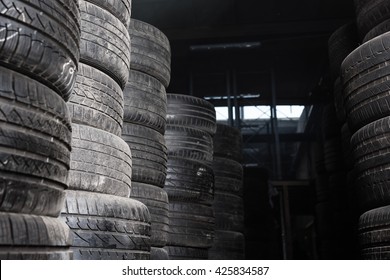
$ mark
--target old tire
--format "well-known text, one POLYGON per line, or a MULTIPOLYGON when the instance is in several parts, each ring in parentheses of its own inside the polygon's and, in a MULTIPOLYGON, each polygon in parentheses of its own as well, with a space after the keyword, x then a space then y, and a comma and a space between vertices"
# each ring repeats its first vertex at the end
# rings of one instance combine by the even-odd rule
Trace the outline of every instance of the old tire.
POLYGON ((216 191, 214 195, 213 210, 214 208, 215 221, 216 229, 221 230, 243 232, 244 228, 244 210, 243 199, 237 196, 227 193, 218 192, 216 191))
POLYGON ((220 157, 214 157, 213 166, 214 175, 215 179, 215 191, 230 193, 242 197, 243 195, 243 169, 242 165, 238 162, 220 157))
POLYGON ((164 248, 155 247, 151 247, 150 258, 150 260, 169 260, 169 256, 167 250, 164 248))
POLYGON ((241 131, 236 128, 229 126, 221 124, 217 124, 217 129, 215 134, 213 138, 214 146, 213 144, 214 150, 214 156, 226 158, 239 162, 241 162, 243 158, 242 153, 242 140, 241 131))
POLYGON ((188 247, 172 246, 169 246, 165 247, 169 255, 169 259, 172 260, 207 260, 208 258, 208 250, 203 248, 192 248, 188 247))
POLYGON ((132 0, 108 0, 110 1, 102 0, 87 0, 90 2, 108 11, 121 21, 126 27, 128 27, 130 23, 132 0))
POLYGON ((216 230, 215 234, 213 247, 209 249, 208 258, 211 260, 245 260, 245 239, 243 234, 241 233, 229 231, 224 231, 216 230))

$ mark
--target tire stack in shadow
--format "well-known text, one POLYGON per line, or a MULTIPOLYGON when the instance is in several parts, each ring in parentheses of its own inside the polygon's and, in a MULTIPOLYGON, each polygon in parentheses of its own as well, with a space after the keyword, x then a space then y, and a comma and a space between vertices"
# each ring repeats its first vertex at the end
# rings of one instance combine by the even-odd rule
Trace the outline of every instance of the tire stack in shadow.
POLYGON ((127 28, 130 21, 131 1, 106 1, 96 0, 84 1, 80 0, 81 28, 80 63, 76 83, 68 104, 72 120, 72 148, 69 178, 69 189, 66 194, 66 200, 61 216, 73 233, 73 249, 74 259, 104 260, 123 259, 148 259, 150 255, 150 215, 146 205, 129 198, 131 190, 132 159, 129 147, 121 138, 123 118, 123 90, 128 79, 130 64, 130 40, 127 28))
POLYGON ((241 164, 242 158, 242 142, 241 133, 238 129, 222 124, 218 124, 216 133, 213 140, 214 151, 213 168, 215 179, 215 189, 213 207, 214 211, 216 228, 213 246, 209 250, 209 259, 214 259, 221 260, 232 259, 241 260, 245 259, 245 239, 243 234, 244 230, 244 215, 243 192, 243 169, 241 164))
POLYGON ((0 5, 0 40, 1 44, 0 57, 0 196, 0 259, 72 259, 72 253, 69 247, 72 241, 70 229, 58 217, 63 206, 70 162, 71 142, 71 122, 66 103, 72 91, 78 68, 80 36, 80 17, 77 1, 42 1, 37 6, 31 1, 2 1, 0 5))
POLYGON ((369 1, 355 0, 358 31, 362 44, 348 55, 341 65, 341 76, 346 114, 349 129, 352 135, 350 143, 354 162, 354 169, 353 174, 357 206, 356 210, 360 217, 358 228, 358 236, 360 243, 360 257, 364 259, 390 259, 390 253, 390 140, 390 58, 390 5, 389 1, 369 1))
POLYGON ((202 99, 186 95, 174 94, 167 94, 167 126, 165 136, 166 143, 168 150, 168 163, 167 176, 164 188, 169 196, 169 231, 167 249, 170 259, 208 259, 208 249, 213 245, 215 223, 212 206, 214 191, 214 176, 212 168, 213 160, 213 143, 212 138, 216 130, 216 121, 215 110, 212 104, 202 99))
POLYGON ((167 243, 169 222, 168 213, 168 197, 163 188, 165 183, 167 164, 167 151, 164 138, 166 123, 166 89, 170 80, 170 63, 171 57, 169 41, 161 31, 150 25, 141 21, 132 19, 128 29, 131 40, 131 59, 129 80, 124 90, 124 120, 122 136, 131 149, 133 159, 132 174, 132 190, 131 197, 145 204, 149 209, 151 216, 151 259, 168 259, 168 255, 164 247, 167 243))

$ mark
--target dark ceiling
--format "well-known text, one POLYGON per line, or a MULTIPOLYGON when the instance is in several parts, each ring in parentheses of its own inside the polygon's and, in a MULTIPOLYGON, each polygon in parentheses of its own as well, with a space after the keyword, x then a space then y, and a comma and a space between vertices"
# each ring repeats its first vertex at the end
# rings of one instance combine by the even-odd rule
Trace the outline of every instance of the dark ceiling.
MULTIPOLYGON (((168 91, 199 96, 223 96, 227 94, 227 72, 234 79, 228 79, 233 86, 230 90, 238 95, 255 95, 260 97, 250 99, 256 104, 269 104, 274 80, 277 104, 305 104, 309 101, 308 96, 326 75, 327 69, 327 41, 332 32, 346 22, 353 20, 354 16, 352 0, 217 0, 133 0, 133 18, 145 21, 161 29, 170 39, 172 51, 172 79, 168 91)), ((245 103, 244 99, 238 101, 245 103)))

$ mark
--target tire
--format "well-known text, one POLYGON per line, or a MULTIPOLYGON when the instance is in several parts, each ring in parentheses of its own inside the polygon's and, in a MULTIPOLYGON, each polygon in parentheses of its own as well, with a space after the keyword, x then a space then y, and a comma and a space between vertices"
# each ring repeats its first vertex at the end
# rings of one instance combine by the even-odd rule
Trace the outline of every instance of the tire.
POLYGON ((379 24, 370 30, 363 39, 363 43, 367 42, 372 39, 374 38, 390 31, 390 19, 388 19, 383 22, 379 24))
POLYGON ((150 258, 150 215, 146 206, 140 202, 132 199, 119 197, 103 194, 79 191, 67 191, 66 202, 62 212, 61 218, 65 221, 73 233, 73 251, 75 260, 128 260, 132 259, 143 260, 150 258))
POLYGON ((214 107, 212 104, 203 99, 186 95, 172 94, 167 94, 167 125, 175 125, 198 129, 211 134, 214 135, 216 131, 216 115, 214 107))
POLYGON ((389 185, 390 179, 390 173, 388 168, 390 165, 389 157, 390 153, 389 149, 390 145, 389 137, 390 135, 390 117, 386 117, 370 124, 361 129, 352 136, 351 144, 355 161, 355 165, 358 188, 358 192, 360 199, 360 203, 364 211, 365 210, 370 209, 390 204, 390 189, 389 185))
POLYGON ((215 234, 213 247, 209 249, 208 254, 208 259, 213 260, 245 260, 245 239, 243 234, 241 233, 229 231, 222 231, 216 230, 215 234))
POLYGON ((362 259, 373 259, 377 260, 382 259, 390 259, 390 206, 383 207, 371 210, 365 213, 360 217, 358 230, 361 249, 361 255, 362 259))
POLYGON ((370 41, 362 45, 350 54, 344 61, 342 65, 342 78, 343 82, 346 111, 348 118, 348 124, 352 134, 362 127, 374 121, 387 116, 390 109, 388 105, 390 101, 390 92, 388 89, 390 85, 388 78, 390 74, 390 66, 387 66, 390 56, 390 32, 377 37, 370 41))
POLYGON ((161 82, 151 76, 135 70, 130 70, 129 80, 123 92, 124 94, 124 121, 149 127, 163 134, 165 134, 167 104, 167 100, 165 88, 161 82))
POLYGON ((322 128, 322 134, 325 141, 330 139, 339 137, 341 133, 341 126, 337 118, 336 110, 334 105, 333 103, 329 103, 324 106, 323 110, 321 126, 322 128))
POLYGON ((339 76, 335 81, 333 91, 335 108, 336 112, 337 120, 338 118, 338 123, 345 123, 347 119, 345 108, 343 91, 342 89, 341 80, 339 76))
POLYGON ((244 228, 244 210, 243 199, 237 196, 231 194, 219 192, 215 192, 214 197, 214 201, 213 206, 215 218, 216 230, 225 230, 230 231, 243 232, 244 228))
POLYGON ((169 256, 167 250, 165 248, 151 247, 150 258, 150 260, 169 260, 169 256))
POLYGON ((132 191, 131 196, 132 198, 141 202, 147 206, 150 212, 151 218, 151 246, 156 247, 164 247, 166 244, 168 239, 169 225, 169 211, 168 196, 166 192, 162 189, 158 187, 150 185, 140 183, 132 182, 132 191))
POLYGON ((117 82, 122 89, 125 87, 128 79, 130 67, 130 38, 125 26, 122 22, 107 11, 95 5, 83 0, 80 0, 81 24, 80 62, 87 64, 104 72, 117 82))
POLYGON ((79 67, 79 71, 73 92, 68 103, 68 108, 72 118, 73 123, 88 125, 114 134, 120 137, 123 123, 123 92, 117 83, 107 75, 97 69, 96 69, 85 64, 80 63, 79 67))
POLYGON ((79 57, 80 31, 80 16, 77 5, 77 1, 65 1, 61 0, 55 1, 28 1, 8 0, 0 2, 0 28, 2 31, 0 34, 1 49, 0 56, 0 64, 6 67, 24 74, 44 84, 54 90, 66 101, 70 96, 77 73, 79 57))
POLYGON ((168 246, 180 246, 198 248, 210 248, 212 245, 214 237, 214 226, 215 228, 213 209, 209 206, 192 203, 183 203, 170 200, 169 207, 170 225, 169 229, 168 246))
POLYGON ((235 161, 219 157, 214 157, 213 165, 213 169, 215 178, 215 191, 230 193, 242 197, 243 195, 243 168, 241 164, 235 161))
POLYGON ((129 26, 130 22, 131 13, 132 1, 130 0, 108 0, 110 1, 102 0, 87 0, 90 2, 108 11, 109 12, 121 21, 126 27, 126 28, 129 26))
POLYGON ((171 71, 171 54, 170 45, 168 39, 160 30, 149 24, 135 19, 131 19, 130 26, 128 29, 132 42, 131 43, 131 69, 139 71, 154 77, 160 81, 165 87, 168 87, 170 81, 171 71))
POLYGON ((207 165, 211 166, 213 161, 213 142, 212 138, 210 134, 200 130, 196 129, 189 128, 182 126, 174 126, 168 125, 165 133, 165 137, 166 143, 168 150, 168 157, 178 157, 196 161, 207 165))
POLYGON ((73 190, 79 190, 102 193, 125 197, 129 197, 131 188, 132 163, 130 150, 127 144, 120 138, 110 133, 88 126, 73 124, 73 132, 71 160, 69 175, 69 188, 73 190))
POLYGON ((242 138, 240 130, 233 127, 221 124, 217 124, 217 129, 213 139, 214 143, 214 156, 226 158, 239 162, 241 162, 243 158, 242 153, 242 138))
POLYGON ((169 259, 172 260, 207 260, 208 258, 208 249, 198 248, 181 247, 177 246, 168 246, 166 247, 165 247, 169 255, 169 259))
POLYGON ((342 149, 343 153, 344 163, 347 169, 349 170, 353 169, 354 165, 354 162, 352 152, 351 143, 350 143, 352 135, 351 134, 347 123, 346 123, 342 126, 341 131, 341 139, 342 149))
POLYGON ((338 172, 344 170, 345 167, 343 163, 343 156, 342 145, 340 136, 337 136, 337 137, 327 140, 324 143, 324 160, 326 171, 329 173, 333 173, 338 172))
POLYGON ((0 91, 0 211, 53 216, 58 216, 61 209, 64 197, 63 191, 67 188, 68 172, 70 161, 70 154, 71 130, 70 119, 65 102, 57 93, 44 85, 28 77, 0 66, 0 74, 1 78, 0 91))
POLYGON ((123 127, 122 138, 129 146, 132 153, 133 164, 132 171, 132 181, 137 182, 155 185, 160 187, 164 187, 165 180, 167 172, 167 150, 165 143, 164 136, 155 130, 139 125, 125 123, 123 127))
POLYGON ((168 158, 168 164, 167 175, 164 188, 168 195, 169 199, 180 201, 196 202, 209 205, 213 202, 214 186, 214 176, 212 168, 208 166, 195 161, 179 158, 168 158))
POLYGON ((72 237, 69 229, 60 219, 48 217, 22 214, 4 213, 0 213, 0 243, 1 247, 0 256, 0 260, 68 260, 72 259, 72 253, 69 248, 72 243, 72 237))

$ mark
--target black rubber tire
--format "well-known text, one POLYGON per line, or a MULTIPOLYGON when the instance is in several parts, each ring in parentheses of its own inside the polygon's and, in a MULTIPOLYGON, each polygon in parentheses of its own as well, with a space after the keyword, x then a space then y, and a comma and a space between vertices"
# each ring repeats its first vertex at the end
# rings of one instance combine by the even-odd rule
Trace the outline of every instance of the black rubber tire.
POLYGON ((93 4, 83 0, 79 0, 80 4, 81 20, 81 33, 80 56, 80 62, 90 65, 104 72, 116 81, 123 90, 128 80, 130 68, 130 38, 127 30, 122 22, 107 11, 93 4))
POLYGON ((175 246, 168 246, 164 248, 167 250, 169 257, 170 260, 207 260, 208 258, 208 249, 198 248, 194 248, 175 246))
POLYGON ((338 118, 338 123, 342 124, 346 122, 347 118, 346 113, 344 101, 344 96, 342 87, 341 82, 341 78, 339 77, 335 80, 333 90, 334 99, 334 103, 336 112, 337 120, 338 118))
POLYGON ((7 0, 0 3, 0 28, 2 31, 0 34, 0 65, 13 69, 21 73, 23 73, 55 90, 65 100, 69 99, 77 73, 79 57, 80 31, 80 16, 76 0, 68 1, 61 0, 53 1, 49 0, 39 1, 29 1, 7 0))
POLYGON ((345 167, 343 161, 343 156, 342 145, 340 135, 325 141, 324 144, 324 160, 326 171, 329 173, 333 173, 338 172, 344 170, 345 167))
POLYGON ((117 83, 107 75, 97 69, 85 64, 80 63, 79 70, 73 92, 68 103, 68 108, 72 118, 73 123, 88 125, 114 134, 118 136, 121 135, 123 120, 123 92, 117 83))
POLYGON ((0 260, 68 260, 72 259, 72 253, 69 248, 72 243, 72 236, 68 227, 58 218, 22 214, 6 213, 0 212, 0 247, 1 245, 0 256, 0 260))
POLYGON ((370 30, 363 39, 363 43, 364 43, 374 38, 390 31, 390 19, 388 19, 383 22, 379 24, 370 30))
POLYGON ((42 84, 28 77, 0 66, 0 144, 1 148, 0 155, 0 211, 53 216, 58 216, 63 202, 64 195, 63 191, 67 188, 68 174, 70 159, 71 126, 69 114, 64 100, 54 91, 42 84))
POLYGON ((170 81, 171 71, 171 51, 168 39, 162 32, 155 27, 147 23, 132 18, 128 29, 131 39, 131 69, 139 71, 154 77, 160 81, 165 87, 168 87, 170 81))
POLYGON ((241 233, 229 231, 224 231, 216 230, 215 234, 213 247, 209 249, 208 254, 208 259, 213 260, 245 260, 245 239, 243 234, 241 233))
POLYGON ((352 136, 351 144, 355 161, 356 180, 358 187, 359 201, 364 211, 365 210, 383 206, 390 204, 390 188, 389 184, 390 180, 390 173, 389 169, 390 163, 390 117, 386 117, 370 124, 361 129, 352 136))
POLYGON ((170 200, 169 207, 169 229, 168 246, 181 246, 199 248, 209 248, 213 245, 215 221, 212 207, 204 205, 192 203, 184 203, 170 200))
POLYGON ((353 22, 344 25, 337 29, 330 37, 328 41, 329 68, 332 82, 337 79, 340 75, 340 68, 343 61, 354 49, 358 47, 359 41, 356 24, 353 22))
POLYGON ((229 126, 221 124, 217 124, 217 129, 213 139, 214 143, 214 156, 231 159, 236 161, 241 162, 243 158, 242 151, 242 140, 241 131, 236 128, 229 126))
POLYGON ((214 175, 215 179, 215 191, 230 193, 242 197, 243 195, 243 169, 242 165, 238 162, 224 158, 220 157, 214 157, 213 166, 214 175))
POLYGON ((167 125, 176 125, 188 127, 198 129, 214 135, 216 131, 216 113, 213 105, 209 102, 203 99, 191 96, 186 95, 174 94, 167 94, 167 125))
POLYGON ((164 187, 165 180, 167 172, 167 150, 165 143, 164 136, 158 132, 150 128, 139 125, 124 122, 122 134, 122 138, 129 146, 132 153, 133 166, 132 169, 132 181, 155 185, 160 187, 164 187))
POLYGON ((126 27, 126 28, 129 26, 130 22, 132 4, 132 0, 86 0, 108 11, 121 21, 126 27))
POLYGON ((135 259, 142 260, 150 258, 150 222, 151 220, 149 212, 145 205, 133 199, 120 197, 104 194, 79 191, 66 191, 66 202, 62 212, 61 218, 65 221, 73 233, 73 244, 72 248, 75 260, 130 260, 135 259))
POLYGON ((150 258, 150 260, 169 260, 169 256, 167 250, 165 248, 151 247, 150 258))
POLYGON ((178 157, 196 161, 211 166, 213 161, 213 140, 210 134, 198 129, 195 129, 182 126, 172 125, 168 125, 165 133, 165 137, 166 143, 168 150, 168 157, 178 157))
POLYGON ((351 134, 347 123, 346 123, 342 126, 341 131, 341 141, 343 154, 344 162, 346 169, 349 170, 353 169, 354 165, 354 161, 352 152, 351 143, 350 144, 352 135, 351 134))
POLYGON ((131 189, 132 163, 131 154, 129 147, 121 138, 113 134, 88 126, 73 124, 71 163, 69 174, 69 189, 80 190, 102 193, 125 197, 129 197, 131 189))
POLYGON ((167 100, 165 87, 163 86, 161 82, 151 76, 135 70, 130 70, 129 80, 123 92, 124 96, 124 121, 149 127, 163 134, 165 133, 167 106, 167 100))
POLYGON ((323 108, 321 124, 323 138, 324 140, 328 140, 337 137, 339 137, 341 133, 341 125, 338 120, 334 103, 328 103, 323 108))
POLYGON ((155 186, 134 182, 132 182, 132 188, 131 197, 136 200, 140 201, 148 207, 151 217, 151 246, 156 247, 164 247, 166 244, 168 239, 169 225, 169 211, 168 196, 165 190, 155 186))
POLYGON ((389 110, 390 94, 389 88, 390 84, 389 78, 390 72, 390 66, 387 65, 390 59, 390 31, 362 45, 350 54, 344 61, 342 65, 342 78, 344 89, 345 104, 349 127, 353 133, 365 125, 388 115, 389 110))
POLYGON ((208 166, 195 161, 179 158, 170 157, 168 160, 168 164, 167 175, 164 188, 168 195, 169 199, 180 201, 196 202, 211 205, 213 200, 214 188, 214 176, 212 168, 208 166))
POLYGON ((358 230, 361 249, 361 255, 362 259, 373 259, 377 260, 384 259, 390 259, 390 206, 383 207, 371 210, 365 213, 360 217, 358 230))
POLYGON ((213 206, 215 218, 216 230, 223 230, 240 232, 244 232, 244 211, 243 198, 227 193, 218 192, 216 191, 214 195, 214 201, 213 206))

